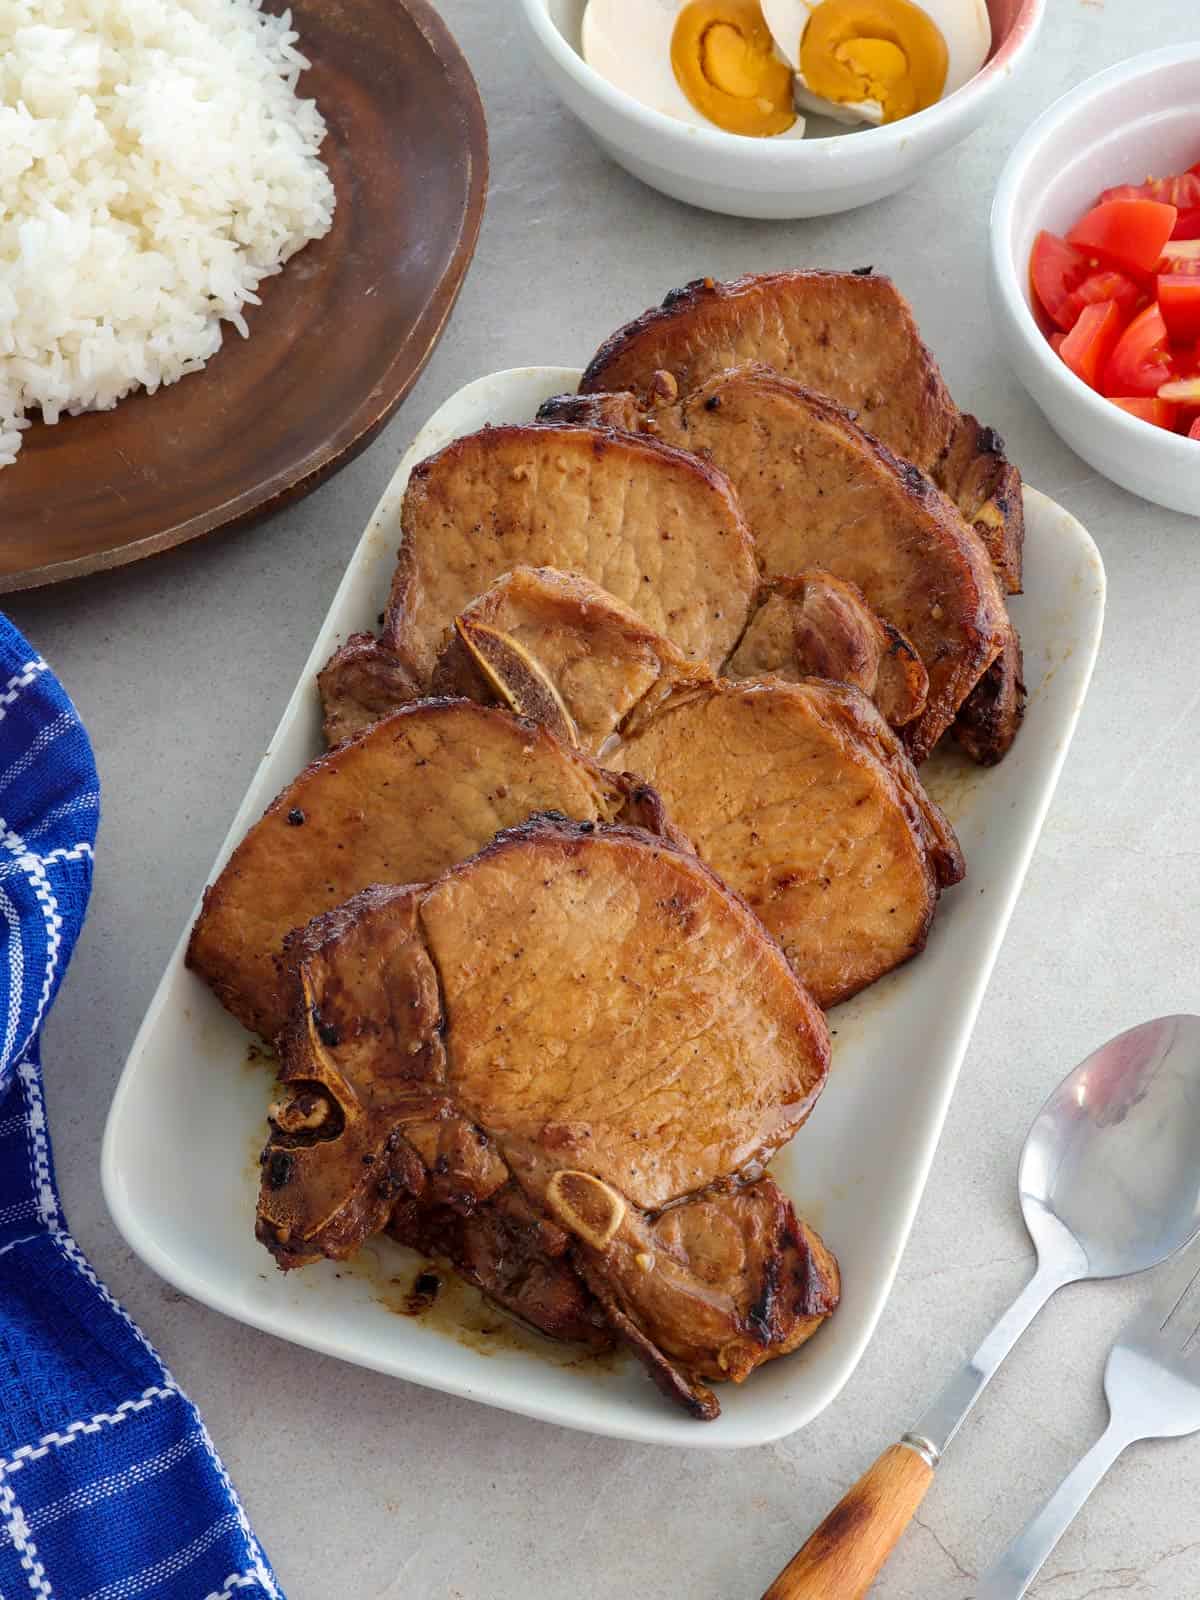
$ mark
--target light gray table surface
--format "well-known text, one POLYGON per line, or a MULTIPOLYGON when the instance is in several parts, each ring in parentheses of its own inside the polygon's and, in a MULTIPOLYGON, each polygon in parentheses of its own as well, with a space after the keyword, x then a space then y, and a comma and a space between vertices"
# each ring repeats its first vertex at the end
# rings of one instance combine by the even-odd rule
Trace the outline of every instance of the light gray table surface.
MULTIPOLYGON (((532 72, 508 6, 493 0, 443 0, 442 9, 477 72, 491 127, 493 184, 478 254, 449 330, 403 410, 367 453, 312 497, 257 528, 214 538, 122 571, 11 599, 7 608, 59 671, 88 722, 103 778, 104 817, 91 916, 45 1037, 50 1120, 68 1215, 83 1246, 201 1407, 291 1600, 730 1600, 757 1595, 805 1534, 974 1344, 1032 1267, 1016 1204, 1014 1166, 1030 1116, 1062 1071, 1115 1030, 1161 1012, 1200 1009, 1200 686, 1196 666, 1200 526, 1132 499, 1096 475, 1058 441, 1009 372, 991 328, 983 285, 989 199, 1005 155, 1033 115, 1085 75, 1140 50, 1195 35, 1194 0, 1054 0, 1037 58, 1002 115, 896 198, 851 215, 791 224, 725 220, 665 201, 607 163, 532 72), (871 262, 891 273, 909 296, 958 402, 1000 429, 1029 480, 1076 512, 1100 545, 1110 578, 1107 631, 1091 696, 984 1005, 894 1294, 862 1363, 838 1402, 799 1436, 751 1453, 655 1450, 563 1432, 357 1370, 260 1335, 187 1300, 144 1268, 114 1231, 99 1190, 99 1144, 109 1100, 137 1025, 376 499, 421 420, 467 379, 511 364, 581 362, 610 329, 688 278, 799 265, 848 267, 871 262)), ((958 1600, 1103 1424, 1102 1356, 1142 1285, 1067 1289, 1040 1319, 972 1417, 877 1591, 891 1600, 958 1600)), ((1050 1600, 1089 1600, 1106 1594, 1193 1600, 1200 1592, 1200 1440, 1134 1449, 1051 1558, 1036 1592, 1050 1600)))

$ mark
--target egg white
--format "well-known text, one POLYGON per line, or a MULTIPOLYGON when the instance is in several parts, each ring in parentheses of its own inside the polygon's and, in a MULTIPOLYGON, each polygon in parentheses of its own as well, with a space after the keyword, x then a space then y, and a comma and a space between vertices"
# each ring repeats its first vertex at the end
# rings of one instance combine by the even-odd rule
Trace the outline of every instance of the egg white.
MULTIPOLYGON (((800 44, 812 13, 821 0, 761 0, 764 17, 782 55, 796 71, 796 103, 803 109, 849 124, 867 123, 877 125, 883 122, 884 108, 878 101, 834 102, 810 91, 800 69, 800 44)), ((986 0, 915 0, 940 30, 946 42, 948 55, 947 77, 942 99, 964 85, 983 67, 991 48, 992 34, 986 0)))
MULTIPOLYGON (((582 54, 585 61, 604 78, 642 104, 693 127, 725 132, 693 106, 676 79, 671 58, 671 46, 677 17, 688 0, 589 0, 582 22, 582 54)), ((804 119, 798 116, 794 125, 784 133, 768 136, 770 140, 798 138, 804 135, 804 119)))

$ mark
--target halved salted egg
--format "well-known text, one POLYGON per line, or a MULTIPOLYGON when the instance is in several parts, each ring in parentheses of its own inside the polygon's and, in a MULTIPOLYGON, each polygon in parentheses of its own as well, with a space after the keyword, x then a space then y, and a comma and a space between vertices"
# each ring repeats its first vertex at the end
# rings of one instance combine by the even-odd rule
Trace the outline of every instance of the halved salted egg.
POLYGON ((983 66, 992 45, 991 25, 985 0, 866 0, 762 0, 763 13, 780 50, 796 71, 796 102, 805 109, 849 123, 892 122, 924 109, 968 82, 983 66))
POLYGON ((649 107, 691 125, 758 137, 800 137, 805 126, 794 105, 792 68, 780 56, 758 0, 590 0, 583 17, 582 52, 587 63, 608 80, 649 107))

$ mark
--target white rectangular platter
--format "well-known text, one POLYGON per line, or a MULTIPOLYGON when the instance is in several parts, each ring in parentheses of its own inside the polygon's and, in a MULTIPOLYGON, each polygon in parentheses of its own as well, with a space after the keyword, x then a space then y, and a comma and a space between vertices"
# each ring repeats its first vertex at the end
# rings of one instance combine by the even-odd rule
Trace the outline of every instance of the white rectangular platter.
MULTIPOLYGON (((111 1108, 102 1157, 104 1193, 118 1227, 135 1252, 177 1288, 236 1319, 336 1357, 529 1416, 606 1435, 696 1447, 740 1447, 772 1441, 806 1424, 836 1397, 859 1361, 886 1301, 913 1220, 980 1002, 1053 793, 1089 682, 1101 632, 1106 581, 1098 551, 1080 523, 1046 497, 1026 489, 1026 592, 1011 607, 1024 641, 1030 707, 1012 754, 991 772, 939 753, 924 772, 958 828, 968 866, 967 882, 945 894, 925 954, 835 1013, 835 1057, 830 1082, 811 1120, 774 1165, 777 1178, 840 1257, 844 1301, 831 1321, 801 1352, 760 1369, 743 1387, 723 1386, 721 1419, 703 1425, 670 1408, 634 1363, 576 1361, 531 1334, 517 1338, 481 1333, 477 1306, 473 1334, 456 1337, 453 1318, 397 1316, 397 1281, 416 1260, 388 1242, 373 1243, 350 1267, 323 1263, 284 1276, 253 1237, 257 1167, 273 1080, 269 1066, 248 1064, 249 1038, 184 964, 185 930, 132 1048, 111 1108)), ((526 367, 481 378, 450 399, 417 436, 363 536, 290 702, 233 824, 212 874, 275 795, 321 749, 315 673, 350 632, 371 628, 387 594, 398 542, 400 501, 412 466, 452 438, 490 423, 529 420, 544 397, 577 387, 576 370, 526 367)))

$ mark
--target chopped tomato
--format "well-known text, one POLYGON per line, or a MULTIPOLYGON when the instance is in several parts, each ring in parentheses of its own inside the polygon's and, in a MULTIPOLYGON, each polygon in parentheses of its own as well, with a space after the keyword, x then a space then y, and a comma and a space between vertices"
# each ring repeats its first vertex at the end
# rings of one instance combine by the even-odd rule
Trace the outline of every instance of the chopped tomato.
POLYGON ((1069 331, 1078 313, 1078 307, 1066 320, 1062 320, 1064 306, 1070 294, 1077 289, 1089 272, 1089 263, 1085 256, 1056 235, 1044 230, 1035 239, 1031 260, 1031 277, 1036 298, 1050 318, 1065 331, 1069 331))
POLYGON ((1124 321, 1120 308, 1113 300, 1084 307, 1071 331, 1066 334, 1059 351, 1062 360, 1085 382, 1095 389, 1098 385, 1099 376, 1111 356, 1123 329, 1124 321))
POLYGON ((1077 375, 1127 413, 1158 427, 1200 439, 1200 160, 1187 171, 1105 189, 1096 204, 1062 237, 1043 230, 1034 243, 1030 265, 1035 317, 1051 346, 1077 375))
POLYGON ((1193 240, 1170 240, 1164 247, 1163 255, 1158 268, 1159 272, 1167 272, 1183 274, 1200 272, 1200 238, 1193 240))
POLYGON ((1168 346, 1167 329, 1157 303, 1153 303, 1135 317, 1120 336, 1102 374, 1100 387, 1107 396, 1155 396, 1162 386, 1176 376, 1175 363, 1168 346))
POLYGON ((1159 276, 1157 280, 1157 300, 1170 340, 1180 342, 1193 342, 1200 339, 1200 275, 1187 275, 1171 274, 1159 276))
POLYGON ((1176 406, 1157 397, 1110 397, 1113 404, 1130 414, 1154 425, 1173 431, 1176 426, 1178 411, 1176 406))
POLYGON ((1181 210, 1200 206, 1200 173, 1190 171, 1180 175, 1161 178, 1149 178, 1141 185, 1122 185, 1103 191, 1100 197, 1100 203, 1121 199, 1144 199, 1172 205, 1181 210))
POLYGON ((1084 250, 1093 252, 1118 268, 1140 274, 1153 273, 1159 261, 1177 220, 1178 212, 1174 206, 1147 199, 1119 199, 1104 202, 1094 208, 1072 227, 1067 236, 1068 242, 1084 250))
POLYGON ((1139 284, 1127 275, 1113 270, 1102 270, 1091 273, 1066 297, 1057 320, 1060 326, 1069 331, 1086 305, 1112 300, 1118 304, 1124 320, 1129 320, 1146 296, 1139 284))
POLYGON ((1164 383, 1158 391, 1158 398, 1174 404, 1192 407, 1200 407, 1200 379, 1190 378, 1188 379, 1178 379, 1164 383))

